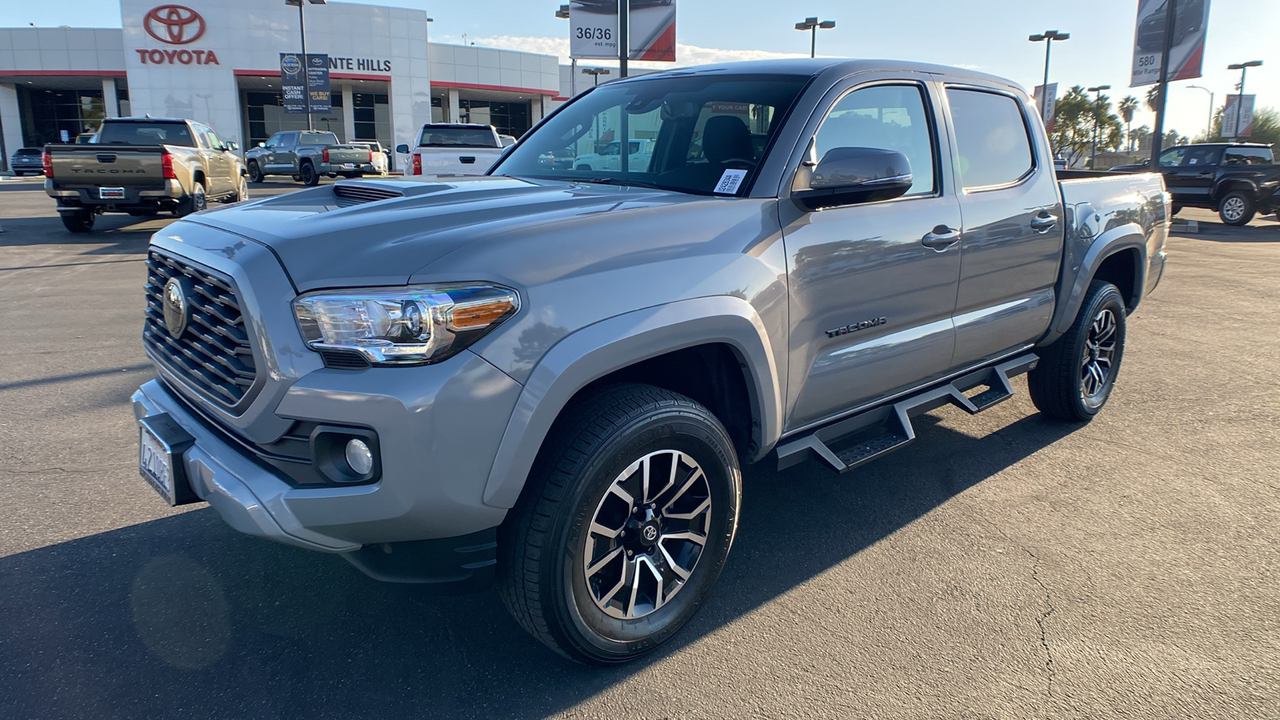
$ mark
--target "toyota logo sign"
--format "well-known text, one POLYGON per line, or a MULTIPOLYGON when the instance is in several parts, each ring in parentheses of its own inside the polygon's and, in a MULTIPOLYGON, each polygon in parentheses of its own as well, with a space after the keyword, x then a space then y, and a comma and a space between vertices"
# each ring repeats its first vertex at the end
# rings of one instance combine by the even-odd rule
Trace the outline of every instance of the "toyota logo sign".
POLYGON ((173 4, 168 4, 155 7, 148 12, 144 18, 143 25, 147 33, 157 40, 168 44, 179 45, 191 43, 200 38, 206 29, 206 23, 202 16, 194 10, 185 6, 173 4))

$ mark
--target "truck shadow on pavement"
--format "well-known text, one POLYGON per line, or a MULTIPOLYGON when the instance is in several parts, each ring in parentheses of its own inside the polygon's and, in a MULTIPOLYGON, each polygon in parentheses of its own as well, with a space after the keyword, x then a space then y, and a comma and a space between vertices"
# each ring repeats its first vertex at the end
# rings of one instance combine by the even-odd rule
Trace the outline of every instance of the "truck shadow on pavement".
POLYGON ((505 613, 495 591, 464 597, 432 597, 412 587, 385 585, 368 579, 337 558, 241 536, 205 508, 0 559, 0 691, 11 717, 530 717, 565 711, 835 566, 853 560, 861 551, 1077 428, 1026 415, 986 437, 974 438, 952 431, 935 415, 918 418, 919 443, 845 477, 811 463, 779 474, 762 463, 746 472, 742 525, 725 573, 700 614, 669 644, 648 660, 612 669, 586 668, 560 659, 523 632, 505 613))

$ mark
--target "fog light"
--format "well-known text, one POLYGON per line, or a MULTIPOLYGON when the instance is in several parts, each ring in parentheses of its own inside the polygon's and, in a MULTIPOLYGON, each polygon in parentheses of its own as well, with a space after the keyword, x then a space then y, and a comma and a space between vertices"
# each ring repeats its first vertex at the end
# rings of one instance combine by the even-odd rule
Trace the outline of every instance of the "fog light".
POLYGON ((345 450, 345 459, 352 470, 357 474, 362 476, 370 473, 373 468, 373 456, 369 447, 362 439, 350 439, 346 445, 345 450))

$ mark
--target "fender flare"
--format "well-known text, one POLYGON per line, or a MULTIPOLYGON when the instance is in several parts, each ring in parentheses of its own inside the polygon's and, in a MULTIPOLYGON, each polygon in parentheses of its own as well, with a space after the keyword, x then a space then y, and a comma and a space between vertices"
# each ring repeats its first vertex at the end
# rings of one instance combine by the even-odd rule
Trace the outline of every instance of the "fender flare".
POLYGON ((1215 206, 1228 194, 1237 190, 1250 192, 1255 200, 1259 192, 1258 186, 1252 178, 1240 177, 1229 177, 1218 180, 1213 189, 1211 197, 1215 206))
POLYGON ((758 455, 768 451, 780 436, 782 409, 780 376, 766 328, 753 307, 745 300, 729 296, 713 296, 679 301, 619 315, 582 328, 560 340, 540 360, 530 373, 507 425, 486 484, 483 502, 493 507, 508 508, 514 506, 550 427, 576 393, 593 381, 638 362, 684 348, 720 342, 733 347, 744 365, 751 406, 759 425, 754 430, 758 455))
POLYGON ((1070 329, 1082 305, 1089 286, 1103 262, 1117 253, 1135 249, 1139 255, 1135 270, 1134 293, 1140 297, 1144 290, 1149 261, 1146 236, 1140 226, 1130 223, 1112 228, 1099 235, 1085 251, 1072 283, 1068 287, 1064 277, 1057 307, 1049 327, 1049 332, 1040 344, 1049 344, 1070 329))

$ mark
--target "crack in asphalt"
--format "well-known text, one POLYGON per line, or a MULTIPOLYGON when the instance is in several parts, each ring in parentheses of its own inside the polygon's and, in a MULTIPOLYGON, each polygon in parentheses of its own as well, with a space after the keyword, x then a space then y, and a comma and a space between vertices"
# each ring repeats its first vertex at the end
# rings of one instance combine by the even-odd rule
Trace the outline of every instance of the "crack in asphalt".
POLYGON ((1049 617, 1053 615, 1056 609, 1053 604, 1049 589, 1040 578, 1040 572, 1041 560, 1025 546, 1018 545, 1032 560, 1032 579, 1043 591, 1044 597, 1045 611, 1037 617, 1036 621, 1040 635, 1040 643, 1046 657, 1045 662, 1047 692, 1050 698, 1054 698, 1053 685, 1055 673, 1053 653, 1049 643, 1045 624, 1049 617))
POLYGON ((68 469, 60 467, 55 467, 31 469, 22 469, 0 468, 0 474, 22 475, 35 474, 54 472, 66 474, 83 474, 101 472, 116 469, 115 466, 105 466, 101 467, 93 467, 81 469, 68 469))

